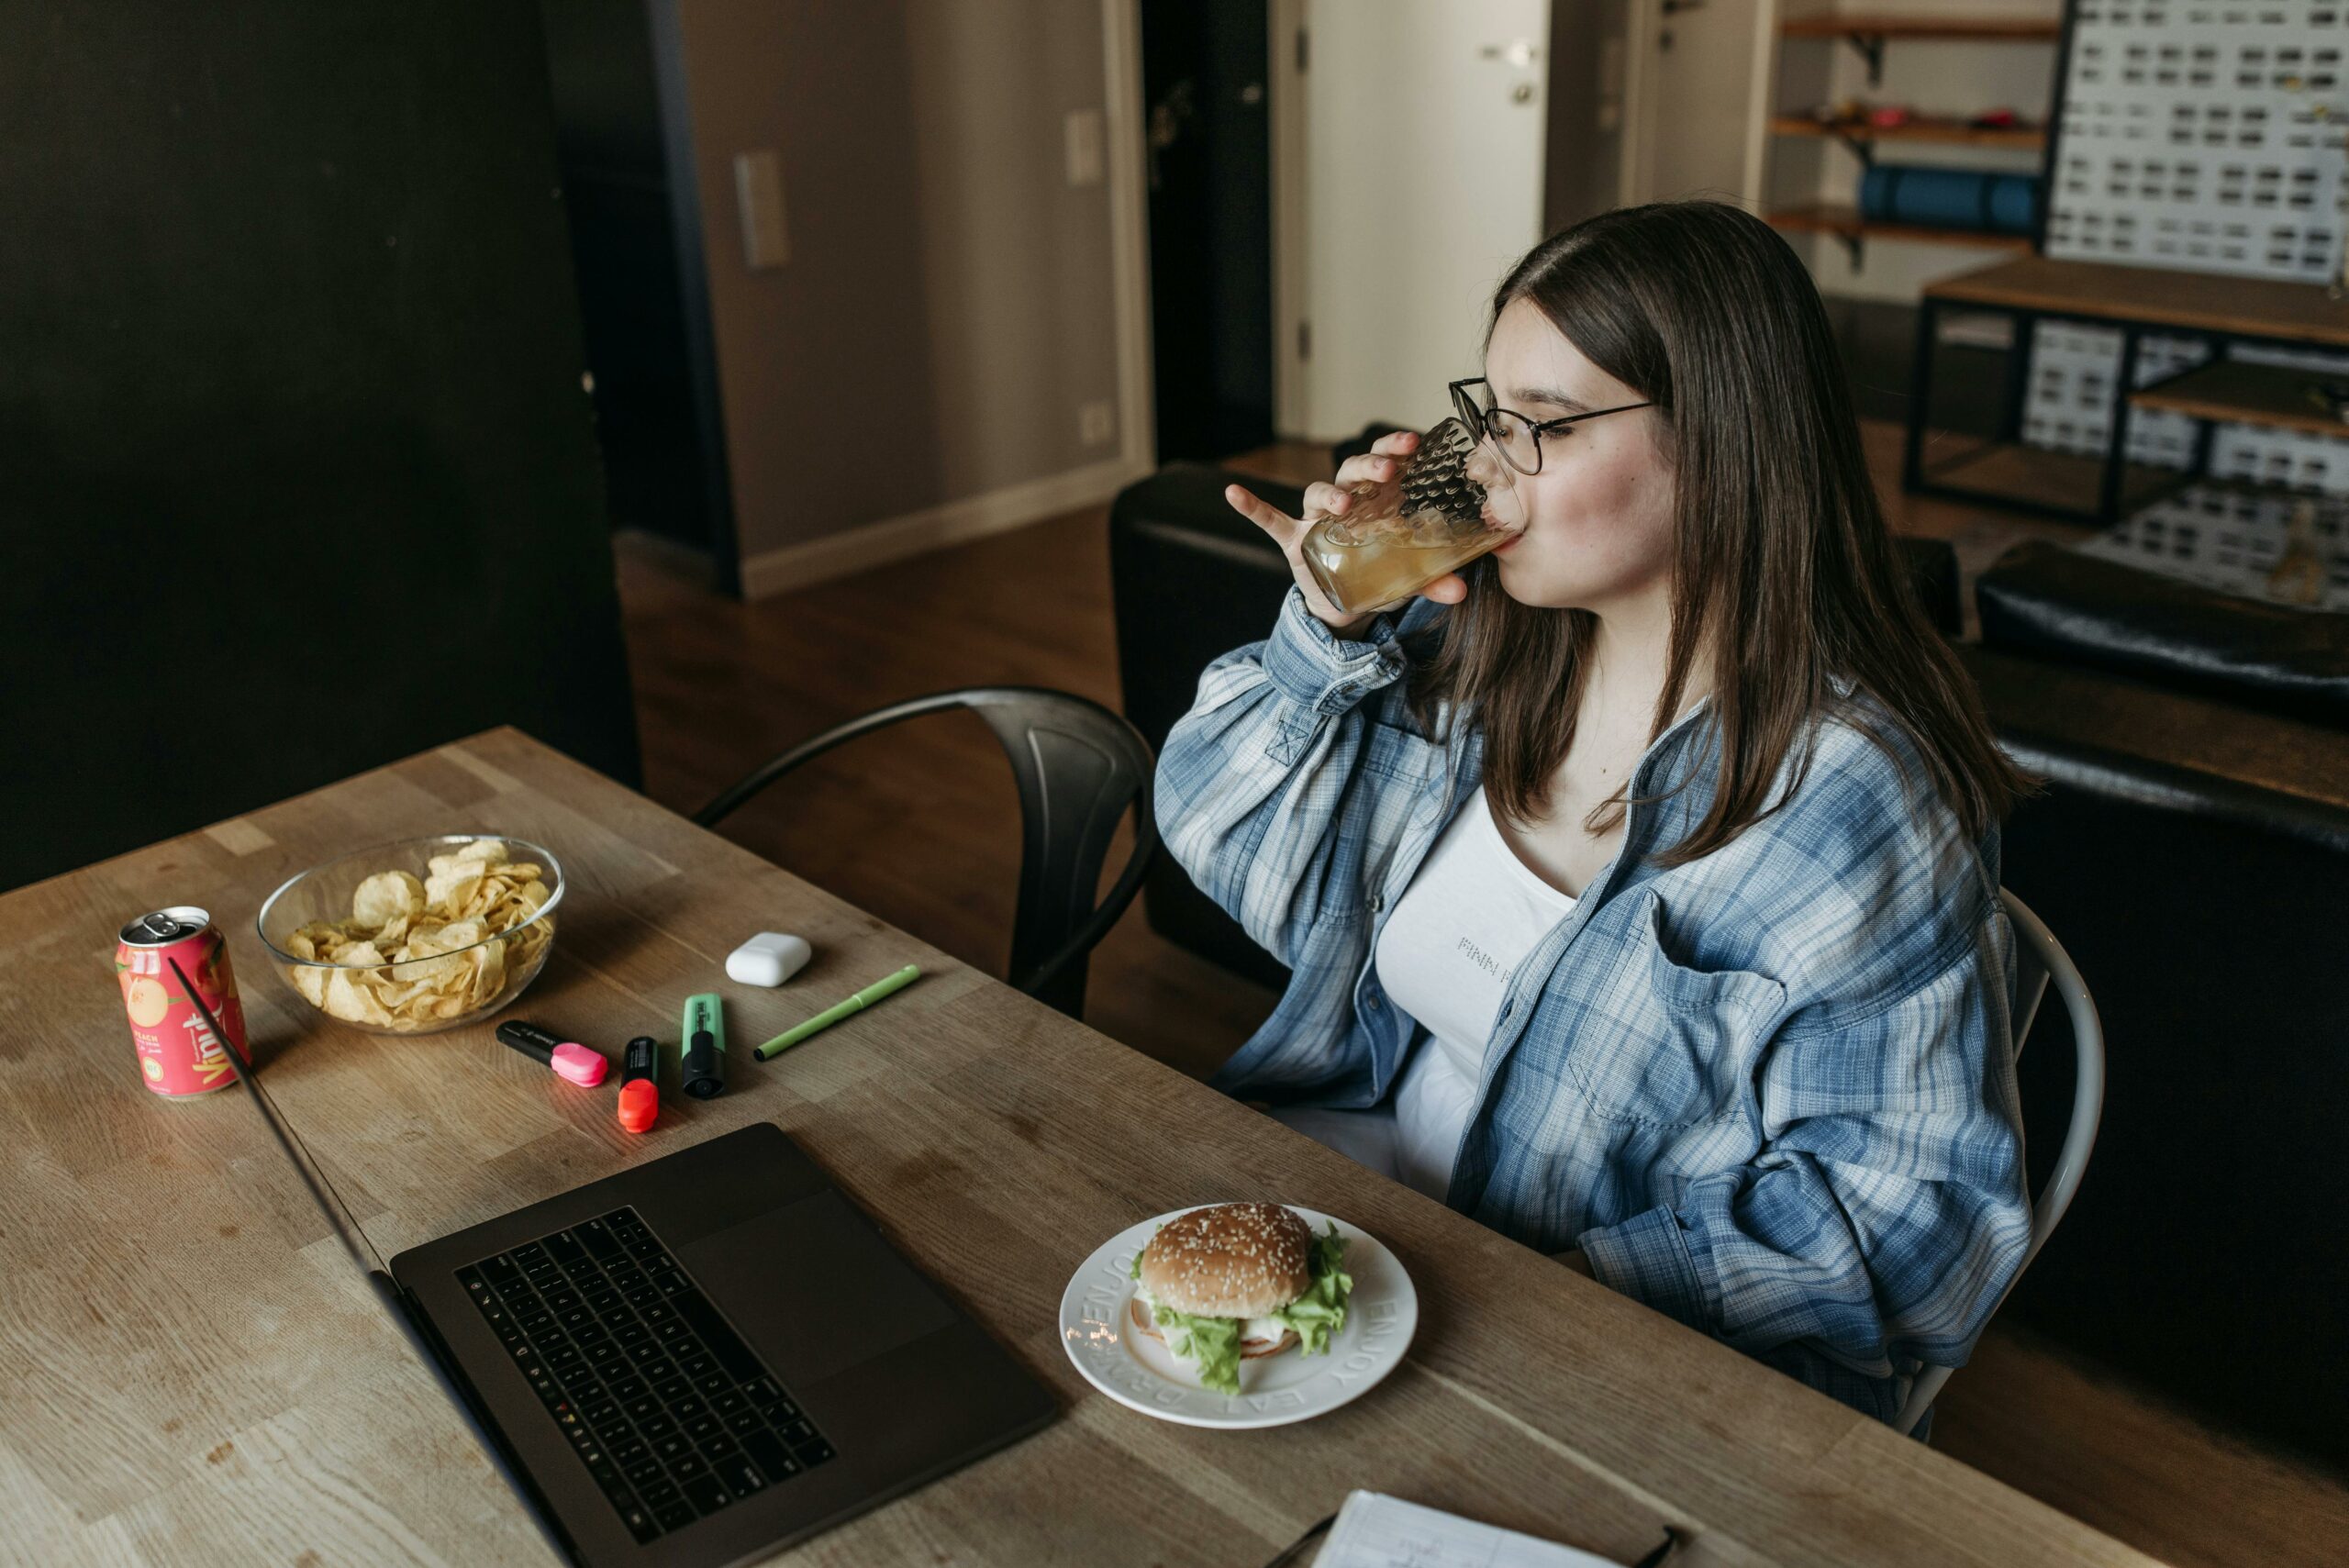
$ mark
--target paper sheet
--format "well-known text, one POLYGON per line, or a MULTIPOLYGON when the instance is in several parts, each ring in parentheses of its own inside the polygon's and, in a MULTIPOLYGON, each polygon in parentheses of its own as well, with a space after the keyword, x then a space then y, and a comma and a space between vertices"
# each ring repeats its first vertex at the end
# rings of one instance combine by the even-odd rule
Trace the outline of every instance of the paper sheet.
POLYGON ((1593 1554, 1372 1492, 1354 1491, 1349 1496, 1315 1561, 1316 1568, 1620 1568, 1617 1564, 1593 1554))

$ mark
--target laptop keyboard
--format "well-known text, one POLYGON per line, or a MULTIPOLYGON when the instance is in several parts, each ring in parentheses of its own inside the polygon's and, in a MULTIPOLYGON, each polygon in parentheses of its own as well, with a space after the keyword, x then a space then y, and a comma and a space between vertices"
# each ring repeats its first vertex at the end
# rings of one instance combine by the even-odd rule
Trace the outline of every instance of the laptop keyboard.
POLYGON ((623 1207, 459 1270, 458 1276, 632 1535, 641 1543, 692 1523, 833 1458, 831 1446, 630 1207, 623 1207))

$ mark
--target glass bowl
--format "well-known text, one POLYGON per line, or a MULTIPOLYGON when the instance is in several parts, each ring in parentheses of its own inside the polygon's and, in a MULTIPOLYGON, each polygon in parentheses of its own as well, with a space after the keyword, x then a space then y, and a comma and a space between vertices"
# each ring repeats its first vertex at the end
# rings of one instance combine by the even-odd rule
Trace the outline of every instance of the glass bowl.
POLYGON ((258 913, 257 929, 278 973, 304 1002, 344 1024, 377 1034, 415 1035, 453 1029, 479 1020, 505 1006, 531 984, 547 960, 566 882, 552 853, 526 840, 490 834, 409 838, 348 854, 295 876, 273 892, 258 913))

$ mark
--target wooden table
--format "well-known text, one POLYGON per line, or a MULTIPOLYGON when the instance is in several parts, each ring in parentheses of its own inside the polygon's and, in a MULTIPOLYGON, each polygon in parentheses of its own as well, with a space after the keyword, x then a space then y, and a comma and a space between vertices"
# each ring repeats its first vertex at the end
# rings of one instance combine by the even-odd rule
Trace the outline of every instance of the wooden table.
POLYGON ((11 1562, 204 1564, 545 1562, 526 1518, 367 1296, 240 1091, 166 1105, 140 1087, 108 963, 116 928, 150 906, 202 902, 226 929, 271 1092, 384 1254, 756 1119, 772 1119, 800 1140, 909 1253, 1060 1393, 1065 1414, 1042 1433, 796 1550, 805 1563, 1200 1564, 1255 1568, 1362 1485, 1633 1559, 1672 1522, 1697 1532, 1682 1564, 2143 1563, 2141 1555, 1581 1277, 1062 1017, 511 730, 497 730, 0 898, 0 1517, 11 1562), (353 846, 427 831, 512 832, 554 848, 573 879, 551 962, 517 1011, 613 1048, 640 1031, 673 1040, 685 995, 720 989, 736 1042, 753 1041, 908 961, 929 974, 886 1006, 765 1065, 737 1051, 728 1094, 706 1104, 665 1095, 661 1125, 637 1140, 618 1131, 609 1092, 580 1094, 475 1029, 405 1040, 358 1034, 313 1015, 264 963, 251 925, 260 900, 284 878, 353 846), (1092 1392, 1058 1345, 1054 1308, 1068 1277, 1100 1239, 1174 1206, 1243 1196, 1286 1200, 1346 1216, 1391 1245, 1421 1291, 1419 1335, 1401 1370, 1368 1397, 1308 1425, 1259 1432, 1208 1432, 1152 1421, 1092 1392), (724 982, 722 955, 761 928, 805 933, 818 957, 779 993, 724 982))

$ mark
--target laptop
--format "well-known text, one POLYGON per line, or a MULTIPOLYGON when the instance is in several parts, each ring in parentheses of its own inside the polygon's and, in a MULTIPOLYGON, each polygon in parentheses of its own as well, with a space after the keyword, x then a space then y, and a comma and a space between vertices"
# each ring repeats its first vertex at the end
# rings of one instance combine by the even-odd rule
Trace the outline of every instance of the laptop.
POLYGON ((560 1557, 575 1563, 710 1568, 744 1562, 821 1531, 1035 1431, 1056 1411, 1047 1389, 904 1259, 805 1152, 772 1123, 746 1127, 380 1261, 235 1051, 223 1053, 355 1264, 560 1557))

